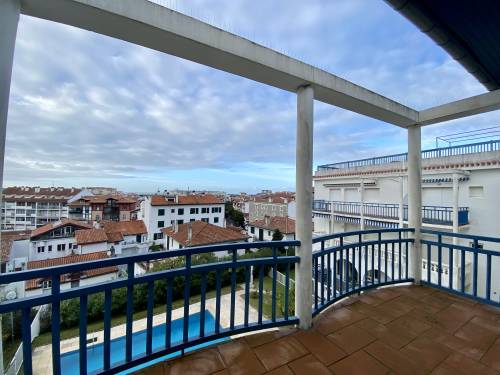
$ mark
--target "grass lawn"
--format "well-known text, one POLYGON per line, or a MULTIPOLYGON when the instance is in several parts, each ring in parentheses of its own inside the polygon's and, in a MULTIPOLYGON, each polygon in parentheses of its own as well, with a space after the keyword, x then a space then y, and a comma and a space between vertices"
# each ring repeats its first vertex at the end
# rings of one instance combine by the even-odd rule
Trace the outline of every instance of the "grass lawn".
MULTIPOLYGON (((267 319, 271 319, 272 313, 272 278, 266 275, 263 280, 263 289, 264 293, 263 302, 263 316, 267 319)), ((284 297, 283 300, 276 302, 276 318, 283 318, 284 297)), ((250 305, 258 311, 259 305, 259 300, 258 295, 255 299, 251 294, 250 299, 250 305)), ((285 286, 277 282, 276 286, 277 296, 280 292, 284 295, 285 290, 285 286)), ((293 306, 294 301, 293 296, 294 292, 291 286, 290 288, 289 293, 289 304, 293 306)), ((253 282, 254 289, 258 291, 259 283, 258 278, 253 282)))
MULTIPOLYGON (((42 334, 33 340, 33 347, 36 347, 51 344, 51 332, 47 332, 42 334)), ((62 330, 60 334, 61 340, 77 337, 79 336, 79 326, 74 327, 62 330)), ((101 331, 104 327, 103 321, 97 321, 87 323, 87 332, 89 333, 101 331)), ((126 322, 126 315, 122 315, 118 316, 113 316, 111 322, 112 327, 127 323, 126 322)), ((134 320, 138 320, 144 318, 146 318, 147 310, 135 312, 133 316, 134 320)), ((153 310, 153 315, 165 313, 165 305, 155 306, 153 310)), ((184 299, 173 301, 172 308, 173 309, 179 308, 184 306, 184 299)), ((200 302, 201 298, 201 295, 197 295, 190 298, 190 304, 200 302)), ((230 293, 231 289, 230 285, 222 288, 221 295, 230 293)), ((206 299, 215 298, 215 290, 206 293, 206 299)))

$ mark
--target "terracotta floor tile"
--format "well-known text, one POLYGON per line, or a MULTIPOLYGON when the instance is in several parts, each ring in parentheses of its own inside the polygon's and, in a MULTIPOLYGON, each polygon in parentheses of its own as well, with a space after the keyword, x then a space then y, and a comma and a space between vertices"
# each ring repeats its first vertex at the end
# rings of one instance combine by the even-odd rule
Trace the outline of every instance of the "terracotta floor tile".
POLYGON ((423 304, 426 304, 439 310, 441 310, 451 305, 453 302, 452 300, 444 298, 436 293, 435 293, 425 297, 421 300, 423 304))
POLYGON ((472 322, 470 321, 453 334, 458 337, 468 341, 472 343, 477 347, 486 350, 491 346, 496 339, 498 335, 490 330, 472 322))
POLYGON ((463 375, 479 374, 483 375, 490 374, 499 374, 493 370, 485 365, 479 362, 473 360, 468 357, 458 353, 453 353, 441 364, 453 369, 454 369, 456 373, 465 374, 463 375))
POLYGON ((362 350, 359 351, 332 365, 328 368, 336 375, 382 375, 388 373, 388 368, 371 356, 362 350))
POLYGON ((497 369, 495 370, 500 370, 500 339, 499 339, 489 349, 483 357, 482 356, 481 362, 492 368, 497 369))
POLYGON ((437 328, 436 329, 432 329, 424 333, 422 336, 431 340, 435 342, 439 343, 472 359, 478 361, 482 357, 486 350, 478 347, 472 343, 468 341, 450 334, 441 329, 437 328))
POLYGON ((499 335, 500 335, 500 319, 498 320, 494 320, 493 318, 475 317, 471 320, 471 322, 484 328, 499 335))
POLYGON ((361 314, 344 307, 328 314, 325 318, 318 321, 316 325, 316 328, 321 334, 326 335, 341 329, 360 320, 365 318, 365 316, 361 314))
POLYGON ((398 287, 398 289, 401 293, 401 294, 417 300, 420 300, 425 297, 434 293, 436 293, 434 289, 416 285, 407 285, 409 286, 404 286, 398 287))
POLYGON ((328 338, 336 344, 344 351, 349 354, 353 353, 373 342, 376 338, 366 331, 353 325, 352 325, 338 331, 334 333, 329 335, 328 338))
POLYGON ((397 288, 380 288, 382 289, 377 289, 369 291, 367 294, 371 295, 377 298, 381 299, 385 301, 388 301, 397 297, 401 295, 401 292, 399 292, 395 290, 397 288))
POLYGON ((245 341, 247 342, 249 346, 253 348, 273 341, 288 335, 295 333, 298 330, 290 328, 284 328, 282 329, 269 331, 261 333, 252 334, 244 337, 245 341))
POLYGON ((416 337, 416 336, 408 331, 400 329, 396 327, 390 327, 379 323, 371 319, 367 319, 356 323, 355 326, 362 329, 367 331, 374 337, 395 349, 399 349, 406 345, 416 337))
POLYGON ((390 368, 400 375, 414 375, 424 373, 426 372, 423 369, 419 368, 418 364, 413 361, 409 358, 405 356, 398 351, 379 341, 377 341, 368 346, 364 350, 374 357, 386 366, 390 368))
MULTIPOLYGON (((294 375, 294 374, 291 369, 287 366, 283 366, 276 369, 266 373, 266 375, 294 375)), ((312 375, 311 373, 310 375, 312 375)))
POLYGON ((140 371, 134 374, 137 375, 164 375, 166 370, 166 364, 165 362, 161 362, 140 371))
POLYGON ((401 354, 402 354, 418 363, 423 368, 430 371, 436 367, 451 354, 451 350, 445 346, 425 338, 418 338, 400 350, 401 354))
POLYGON ((363 302, 372 306, 376 306, 384 302, 383 301, 383 300, 379 298, 378 298, 374 295, 363 293, 362 295, 358 297, 359 301, 363 302))
POLYGON ((307 331, 301 331, 295 334, 294 336, 309 352, 313 353, 315 357, 319 359, 323 364, 328 365, 337 361, 341 359, 346 356, 346 353, 338 346, 332 342, 315 330, 309 330, 307 331))
POLYGON ((231 375, 229 371, 227 369, 223 369, 223 370, 217 372, 212 375, 231 375))
POLYGON ((198 351, 194 353, 173 361, 167 362, 168 365, 165 371, 165 375, 208 375, 224 369, 224 365, 216 348, 212 348, 207 350, 198 351))
POLYGON ((292 370, 295 374, 331 375, 331 373, 325 365, 319 361, 312 355, 308 355, 298 359, 288 364, 288 365, 292 370))
POLYGON ((411 335, 417 336, 428 330, 433 326, 420 320, 411 318, 405 315, 387 324, 387 328, 395 330, 393 331, 405 332, 411 335))
POLYGON ((305 347, 301 344, 294 337, 288 336, 272 342, 258 347, 255 349, 255 353, 268 371, 286 364, 304 355, 309 354, 305 347))
POLYGON ((473 307, 466 307, 458 305, 454 303, 442 310, 435 314, 436 322, 435 324, 444 330, 450 333, 453 333, 475 316, 474 315, 473 307))
POLYGON ((251 375, 257 375, 265 373, 266 370, 258 359, 253 351, 248 345, 245 340, 235 340, 218 346, 218 349, 226 366, 232 375, 246 374, 251 375))
POLYGON ((373 313, 375 307, 359 300, 354 303, 346 307, 349 309, 356 312, 369 316, 373 313))

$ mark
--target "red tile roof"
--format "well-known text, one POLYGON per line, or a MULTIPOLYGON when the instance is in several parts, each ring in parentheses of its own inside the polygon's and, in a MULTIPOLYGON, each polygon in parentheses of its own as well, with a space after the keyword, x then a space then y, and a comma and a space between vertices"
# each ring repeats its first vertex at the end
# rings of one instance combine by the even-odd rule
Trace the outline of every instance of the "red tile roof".
POLYGON ((137 202, 136 198, 124 195, 113 194, 103 195, 86 196, 76 200, 67 205, 73 207, 82 206, 82 205, 86 206, 92 204, 105 204, 108 199, 112 199, 116 200, 118 204, 132 204, 137 202))
POLYGON ((75 240, 78 245, 91 244, 95 243, 106 242, 108 241, 108 237, 104 229, 86 229, 84 230, 79 230, 75 232, 75 240))
POLYGON ((48 188, 19 186, 15 186, 13 187, 8 187, 3 189, 2 193, 4 201, 14 201, 37 202, 42 202, 65 203, 68 199, 77 194, 81 191, 81 189, 75 188, 52 187, 48 188))
POLYGON ((231 242, 238 242, 245 241, 248 237, 248 236, 240 232, 230 229, 224 228, 201 221, 195 221, 187 223, 178 226, 178 231, 175 233, 172 227, 162 229, 162 232, 166 235, 172 238, 183 246, 195 246, 231 242), (188 241, 188 229, 191 225, 192 231, 192 236, 191 241, 188 241))
MULTIPOLYGON (((57 258, 28 262, 28 270, 35 269, 52 267, 77 263, 81 263, 104 259, 108 258, 106 250, 101 252, 96 252, 78 255, 71 255, 57 258)), ((79 279, 85 277, 87 278, 117 272, 118 268, 114 266, 111 266, 84 271, 77 275, 79 279)), ((44 279, 35 279, 33 280, 29 280, 26 284, 26 290, 36 289, 40 287, 40 284, 44 279)), ((68 282, 74 279, 74 275, 61 275, 61 282, 68 282)))
POLYGON ((192 205, 215 204, 222 204, 225 202, 220 198, 211 194, 200 194, 194 195, 181 195, 177 196, 177 201, 171 200, 164 196, 155 195, 151 197, 151 205, 154 206, 183 205, 192 205))
POLYGON ((27 230, 23 231, 0 232, 1 241, 0 246, 0 250, 1 262, 5 262, 9 260, 13 242, 17 240, 22 240, 29 239, 31 234, 31 230, 27 230))
POLYGON ((130 235, 135 235, 148 233, 146 227, 142 220, 133 220, 131 221, 110 221, 104 222, 104 229, 107 234, 115 232, 118 232, 125 236, 130 235))
POLYGON ((83 223, 83 222, 65 218, 60 219, 62 220, 52 222, 45 225, 36 229, 31 232, 31 238, 39 236, 49 232, 55 229, 66 226, 73 226, 79 229, 87 229, 91 228, 91 225, 83 223))
POLYGON ((261 220, 256 220, 249 223, 250 226, 271 230, 279 229, 281 233, 286 234, 291 234, 295 233, 295 220, 291 219, 287 217, 276 216, 274 217, 267 217, 261 220))

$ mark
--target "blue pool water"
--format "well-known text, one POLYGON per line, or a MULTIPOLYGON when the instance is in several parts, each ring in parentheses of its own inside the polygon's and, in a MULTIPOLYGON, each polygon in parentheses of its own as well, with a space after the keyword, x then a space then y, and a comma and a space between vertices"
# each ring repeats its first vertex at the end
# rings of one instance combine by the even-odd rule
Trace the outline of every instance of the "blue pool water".
MULTIPOLYGON (((87 364, 89 373, 103 369, 103 344, 97 344, 87 348, 87 364)), ((79 351, 72 351, 61 355, 61 371, 63 375, 79 375, 79 351)), ((125 336, 111 340, 111 364, 117 363, 125 360, 125 336)), ((132 345, 133 357, 146 353, 146 330, 133 333, 132 345)), ((165 341, 166 325, 162 324, 153 327, 153 341, 152 346, 153 350, 164 348, 165 341)), ((171 322, 171 340, 172 344, 178 343, 182 341, 183 331, 183 318, 175 320, 171 322)), ((200 320, 200 313, 189 315, 189 326, 188 337, 193 338, 199 336, 200 320)), ((215 318, 207 311, 205 311, 205 330, 206 336, 215 332, 215 318)), ((127 374, 165 359, 180 355, 180 351, 157 359, 146 364, 136 367, 120 374, 127 374)), ((229 338, 222 338, 187 349, 189 351, 219 342, 227 341, 229 338)))

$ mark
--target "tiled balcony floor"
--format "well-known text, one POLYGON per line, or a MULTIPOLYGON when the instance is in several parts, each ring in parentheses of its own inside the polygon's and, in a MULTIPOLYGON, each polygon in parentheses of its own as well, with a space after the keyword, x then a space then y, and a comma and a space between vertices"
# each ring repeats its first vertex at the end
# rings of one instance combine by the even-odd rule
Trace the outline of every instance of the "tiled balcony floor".
POLYGON ((301 331, 291 328, 247 336, 145 369, 138 374, 146 375, 262 374, 307 374, 368 375, 389 374, 500 374, 500 309, 491 307, 429 288, 414 286, 401 286, 370 291, 360 296, 351 297, 315 318, 313 330, 301 331))

